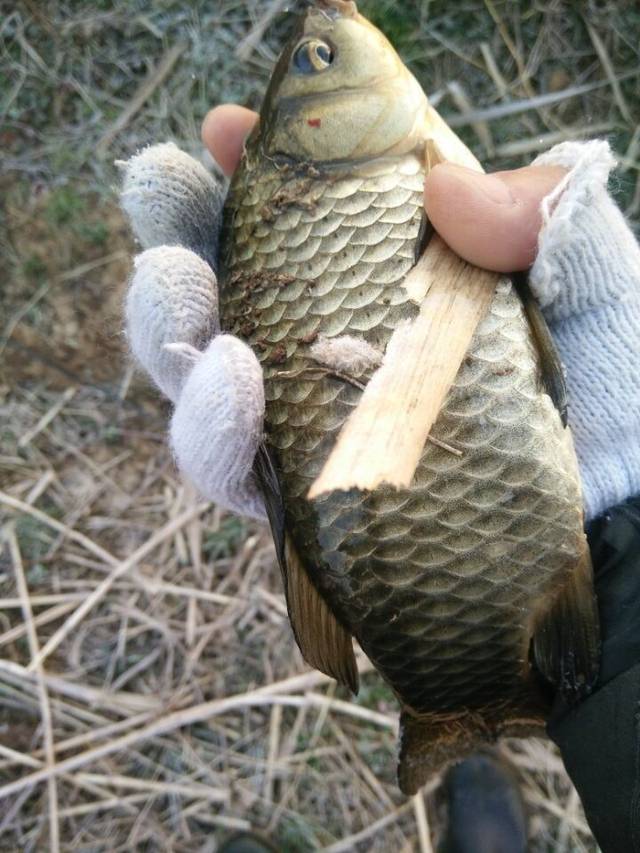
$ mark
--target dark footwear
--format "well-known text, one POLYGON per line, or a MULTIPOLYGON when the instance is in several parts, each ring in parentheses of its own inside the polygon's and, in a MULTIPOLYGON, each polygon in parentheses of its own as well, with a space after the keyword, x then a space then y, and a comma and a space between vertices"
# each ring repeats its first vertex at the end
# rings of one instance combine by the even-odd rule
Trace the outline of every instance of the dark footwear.
POLYGON ((448 821, 446 834, 438 853, 527 853, 527 822, 525 810, 516 775, 512 768, 494 752, 487 750, 476 754, 451 768, 444 779, 443 787, 448 809, 448 821))
POLYGON ((242 832, 234 836, 222 844, 218 849, 218 853, 278 853, 277 849, 265 839, 258 835, 252 832, 242 832))

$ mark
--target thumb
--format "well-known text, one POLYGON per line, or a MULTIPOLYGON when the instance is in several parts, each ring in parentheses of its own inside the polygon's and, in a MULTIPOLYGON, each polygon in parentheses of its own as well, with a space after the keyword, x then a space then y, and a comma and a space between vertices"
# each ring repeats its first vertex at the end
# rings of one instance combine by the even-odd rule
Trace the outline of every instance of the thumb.
POLYGON ((219 106, 209 111, 203 122, 201 134, 204 143, 227 176, 231 176, 237 167, 241 159, 245 141, 258 120, 258 114, 241 106, 230 104, 219 106))
POLYGON ((526 269, 532 265, 535 259, 541 220, 540 206, 543 199, 550 194, 567 172, 561 167, 530 167, 486 175, 454 164, 444 163, 436 166, 428 175, 425 186, 425 208, 430 221, 445 241, 457 254, 477 266, 500 272, 511 272, 526 269))

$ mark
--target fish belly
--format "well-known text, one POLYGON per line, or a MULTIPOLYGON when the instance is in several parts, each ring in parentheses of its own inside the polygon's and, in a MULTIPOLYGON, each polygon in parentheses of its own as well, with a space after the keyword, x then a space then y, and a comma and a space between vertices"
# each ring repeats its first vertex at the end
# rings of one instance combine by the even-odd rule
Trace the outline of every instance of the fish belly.
POLYGON ((419 714, 501 707, 530 708, 529 648, 536 620, 567 581, 584 552, 580 483, 571 437, 540 385, 537 357, 521 304, 509 280, 499 283, 491 307, 477 331, 431 434, 441 444, 427 443, 410 489, 336 493, 309 503, 305 497, 362 392, 345 377, 315 370, 309 347, 317 336, 358 335, 383 352, 393 331, 418 313, 403 283, 414 262, 423 216, 423 168, 414 156, 372 164, 351 177, 323 177, 312 171, 243 166, 235 177, 225 214, 221 308, 222 328, 245 339, 259 355, 265 374, 267 440, 273 452, 285 503, 287 528, 310 576, 341 623, 349 629, 406 707, 419 714))

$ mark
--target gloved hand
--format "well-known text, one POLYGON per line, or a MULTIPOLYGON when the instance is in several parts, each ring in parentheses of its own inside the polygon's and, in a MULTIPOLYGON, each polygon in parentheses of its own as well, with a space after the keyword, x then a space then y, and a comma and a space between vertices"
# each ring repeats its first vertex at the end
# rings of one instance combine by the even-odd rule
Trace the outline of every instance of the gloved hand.
MULTIPOLYGON (((634 374, 640 359, 640 251, 620 212, 607 194, 606 181, 614 162, 606 142, 564 143, 536 160, 531 168, 485 176, 449 164, 437 166, 427 180, 425 197, 428 216, 447 242, 461 255, 482 267, 507 272, 532 266, 531 285, 544 310, 567 372, 570 413, 583 480, 587 520, 640 490, 640 390, 634 374)), ((220 332, 217 317, 217 246, 224 189, 194 160, 169 143, 149 148, 127 162, 121 200, 144 251, 136 260, 126 308, 128 336, 134 355, 176 407, 171 426, 171 443, 179 466, 204 495, 239 513, 263 519, 264 510, 250 471, 261 435, 264 409, 261 368, 246 344, 220 332)), ((231 173, 240 159, 243 141, 257 115, 238 107, 220 107, 207 116, 202 136, 227 173, 231 173)))
POLYGON ((262 372, 254 353, 239 339, 220 333, 216 271, 223 188, 202 165, 170 143, 150 147, 126 162, 121 202, 130 219, 134 233, 145 250, 136 260, 126 302, 127 333, 133 355, 175 407, 170 428, 170 440, 179 468, 206 497, 237 513, 260 519, 265 518, 263 502, 251 474, 256 449, 262 438, 264 403, 262 372))

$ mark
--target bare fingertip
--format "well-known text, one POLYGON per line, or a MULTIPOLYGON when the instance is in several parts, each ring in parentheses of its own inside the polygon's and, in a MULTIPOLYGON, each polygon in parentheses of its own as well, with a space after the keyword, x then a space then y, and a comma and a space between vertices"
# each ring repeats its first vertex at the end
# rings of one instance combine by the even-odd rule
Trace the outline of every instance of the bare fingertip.
POLYGON ((203 142, 227 176, 232 175, 241 160, 244 144, 246 139, 253 129, 258 119, 258 114, 253 111, 237 105, 221 105, 209 111, 203 122, 201 134, 203 142))

